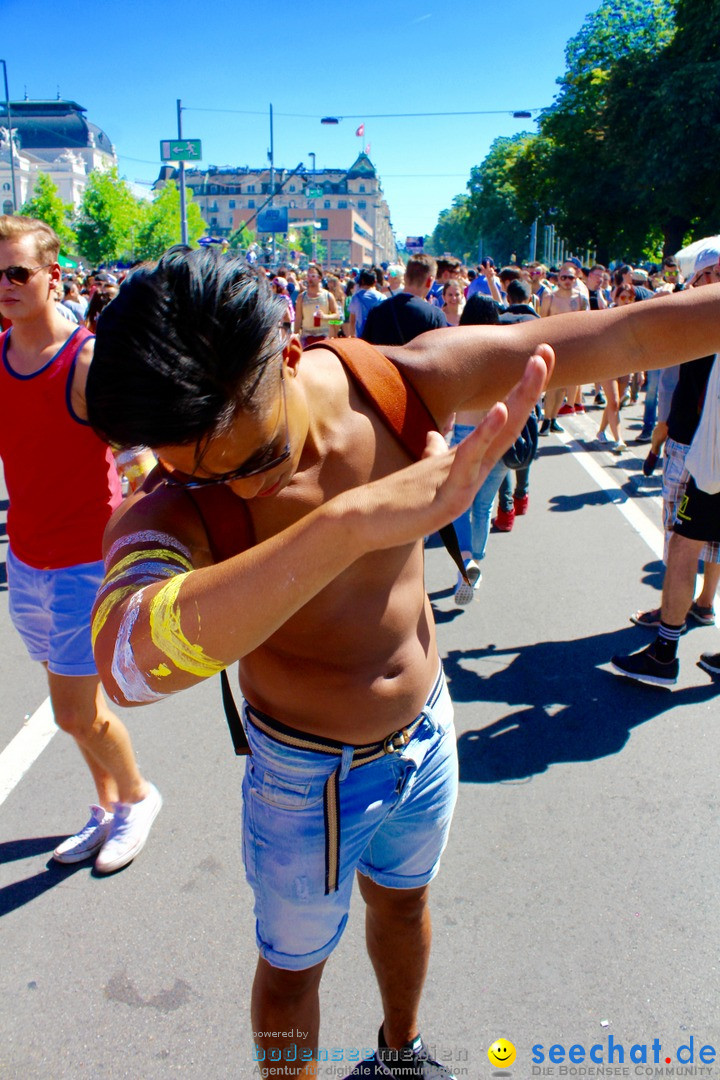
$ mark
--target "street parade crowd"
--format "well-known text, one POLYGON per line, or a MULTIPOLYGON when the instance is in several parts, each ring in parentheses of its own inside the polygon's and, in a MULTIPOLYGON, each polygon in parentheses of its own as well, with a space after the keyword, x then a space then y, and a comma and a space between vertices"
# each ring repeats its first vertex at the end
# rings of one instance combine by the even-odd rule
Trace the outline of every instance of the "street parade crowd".
MULTIPOLYGON (((384 1009, 371 1076, 452 1080, 448 1067, 433 1059, 418 1029, 418 1011, 430 950, 429 889, 447 840, 459 782, 451 704, 435 641, 432 608, 422 586, 424 539, 440 530, 453 561, 453 602, 461 608, 481 597, 482 565, 488 545, 531 511, 531 475, 543 440, 564 432, 565 418, 594 410, 597 447, 621 459, 631 441, 643 448, 645 476, 662 467, 665 576, 660 606, 631 614, 633 622, 657 632, 646 649, 610 661, 616 675, 654 686, 672 687, 678 679, 677 645, 689 622, 712 627, 720 566, 720 373, 715 361, 720 270, 718 237, 645 266, 526 262, 497 267, 489 256, 473 267, 450 255, 413 254, 406 262, 360 267, 266 266, 256 257, 174 247, 159 262, 124 270, 62 271, 54 231, 32 218, 0 216, 0 447, 9 499, 7 572, 11 618, 31 657, 44 666, 56 724, 76 741, 96 791, 87 823, 57 846, 53 858, 66 864, 92 859, 98 873, 113 874, 141 853, 163 801, 159 789, 139 771, 128 729, 113 708, 153 702, 239 664, 241 715, 229 716, 238 753, 245 753, 243 844, 246 875, 254 892, 258 962, 251 994, 255 1044, 289 1076, 313 1075, 322 970, 344 930, 355 879, 367 908, 367 943, 384 1009), (631 440, 622 415, 628 402, 642 405, 642 427, 631 440), (58 446, 79 465, 70 478, 48 467, 58 446), (290 1059, 286 1030, 303 1035, 290 1059)), ((720 675, 720 652, 710 651, 698 663, 712 677, 720 675)))

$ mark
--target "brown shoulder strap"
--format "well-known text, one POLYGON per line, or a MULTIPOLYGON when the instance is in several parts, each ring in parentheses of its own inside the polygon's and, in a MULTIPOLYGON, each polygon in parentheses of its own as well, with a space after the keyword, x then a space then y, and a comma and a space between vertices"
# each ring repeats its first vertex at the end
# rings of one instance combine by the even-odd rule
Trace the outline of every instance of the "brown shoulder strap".
MULTIPOLYGON (((378 414, 412 457, 417 460, 423 455, 429 430, 438 430, 436 422, 421 397, 393 363, 383 353, 361 338, 327 340, 307 347, 305 352, 315 348, 326 348, 334 352, 352 375, 357 386, 375 407, 378 414)), ((438 530, 443 542, 465 582, 469 583, 453 522, 438 530)))
POLYGON ((414 459, 419 459, 424 452, 428 431, 437 430, 437 424, 421 397, 393 363, 375 347, 360 338, 332 339, 306 347, 306 352, 314 348, 326 348, 334 352, 348 369, 361 392, 375 405, 379 415, 414 459))

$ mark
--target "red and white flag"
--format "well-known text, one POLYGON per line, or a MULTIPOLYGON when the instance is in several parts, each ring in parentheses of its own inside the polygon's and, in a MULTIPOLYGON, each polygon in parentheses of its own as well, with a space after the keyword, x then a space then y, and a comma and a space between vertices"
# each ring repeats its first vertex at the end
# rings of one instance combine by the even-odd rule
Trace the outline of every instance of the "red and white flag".
POLYGON ((368 155, 370 154, 371 146, 369 142, 365 147, 365 154, 368 155))
POLYGON ((359 137, 364 137, 365 127, 364 123, 361 123, 356 130, 355 135, 359 137))

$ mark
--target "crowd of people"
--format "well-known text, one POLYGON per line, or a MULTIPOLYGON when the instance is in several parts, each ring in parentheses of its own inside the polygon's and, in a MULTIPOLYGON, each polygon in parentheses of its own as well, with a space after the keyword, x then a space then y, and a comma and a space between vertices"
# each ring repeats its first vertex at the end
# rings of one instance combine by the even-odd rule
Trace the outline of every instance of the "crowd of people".
MULTIPOLYGON (((459 780, 451 703, 435 638, 433 611, 423 587, 423 539, 454 523, 459 566, 454 600, 465 606, 477 593, 495 496, 500 496, 495 528, 506 532, 529 505, 528 483, 537 438, 563 429, 558 417, 582 412, 588 392, 602 409, 602 444, 623 453, 619 414, 625 394, 654 393, 652 371, 680 365, 669 411, 650 402, 641 441, 651 440, 647 469, 666 445, 668 557, 662 608, 633 616, 659 633, 646 651, 612 661, 618 674, 663 686, 677 681, 676 645, 687 617, 709 625, 718 577, 720 475, 697 445, 711 436, 720 389, 713 373, 718 339, 716 309, 720 282, 720 251, 707 249, 684 284, 672 259, 654 272, 578 264, 464 268, 457 259, 414 255, 406 265, 341 271, 248 268, 243 260, 206 250, 172 249, 156 264, 135 268, 120 289, 107 271, 63 282, 57 236, 42 222, 0 215, 1 390, 0 448, 10 500, 8 572, 11 617, 32 658, 44 664, 57 723, 77 741, 98 793, 86 826, 55 849, 60 863, 91 858, 105 874, 127 865, 143 848, 163 799, 138 770, 128 732, 103 695, 120 705, 149 704, 238 664, 243 726, 232 728, 238 749, 250 753, 244 775, 243 856, 255 903, 258 961, 251 993, 252 1028, 264 1076, 279 1061, 286 1076, 315 1075, 322 969, 345 929, 355 877, 366 907, 366 938, 383 1005, 375 1059, 379 1074, 397 1080, 453 1080, 450 1068, 433 1059, 419 1031, 418 1012, 432 944, 428 893, 447 841, 459 780), (115 454, 152 469, 123 502, 115 454), (48 466, 61 445, 81 464, 66 481, 48 466), (703 592, 693 599, 698 557, 706 559, 703 592), (98 319, 91 324, 93 300, 112 291, 98 319), (682 292, 671 301, 636 305, 658 293, 682 292), (24 438, 28 415, 35 420, 33 447, 24 438)), ((720 675, 720 654, 704 654, 705 670, 720 675)))
MULTIPOLYGON (((448 255, 437 259, 423 254, 411 257, 407 264, 346 269, 336 268, 331 274, 312 263, 303 274, 281 266, 278 275, 259 267, 288 305, 289 319, 304 346, 336 337, 359 337, 377 346, 402 345, 424 332, 441 327, 477 324, 506 324, 570 313, 623 307, 704 283, 708 268, 700 267, 686 283, 674 256, 666 256, 660 264, 636 268, 624 262, 611 269, 598 263, 586 266, 573 256, 555 268, 536 261, 496 268, 493 258, 485 258, 475 269, 448 255)), ((634 442, 652 444, 644 469, 649 476, 659 462, 663 427, 657 427, 660 370, 650 369, 603 380, 592 386, 557 387, 544 394, 538 434, 563 433, 562 417, 586 412, 586 399, 602 410, 596 438, 600 446, 619 456, 629 450, 622 433, 621 408, 644 394, 643 428, 634 442)), ((456 526, 465 563, 465 576, 458 574, 454 597, 459 606, 470 603, 482 579, 481 568, 491 528, 498 532, 511 532, 516 518, 528 511, 530 465, 509 471, 500 460, 456 526)), ((456 446, 482 417, 462 414, 455 417, 453 431, 445 433, 456 446)), ((677 368, 664 379, 664 402, 660 420, 665 421, 677 368)))

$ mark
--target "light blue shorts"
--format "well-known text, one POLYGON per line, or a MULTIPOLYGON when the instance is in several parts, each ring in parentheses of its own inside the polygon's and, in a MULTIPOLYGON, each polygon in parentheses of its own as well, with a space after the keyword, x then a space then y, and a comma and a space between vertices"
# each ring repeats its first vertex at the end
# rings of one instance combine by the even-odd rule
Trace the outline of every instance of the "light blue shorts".
POLYGON ((273 966, 294 971, 308 968, 324 960, 338 944, 347 921, 355 869, 381 886, 400 889, 423 887, 436 875, 447 838, 457 795, 458 774, 453 709, 442 672, 407 742, 392 752, 367 753, 368 762, 359 763, 365 751, 335 742, 336 754, 290 747, 257 727, 265 720, 300 740, 304 734, 279 724, 245 704, 245 726, 253 756, 247 758, 244 782, 243 855, 247 877, 255 896, 256 938, 261 955, 273 966), (336 793, 328 811, 328 789, 336 793), (329 858, 334 870, 330 886, 328 875, 329 858))
POLYGON ((7 569, 10 616, 32 659, 47 664, 50 672, 66 676, 85 676, 97 674, 92 650, 90 624, 92 606, 103 578, 104 568, 101 561, 57 569, 41 570, 28 566, 7 549, 7 569))

